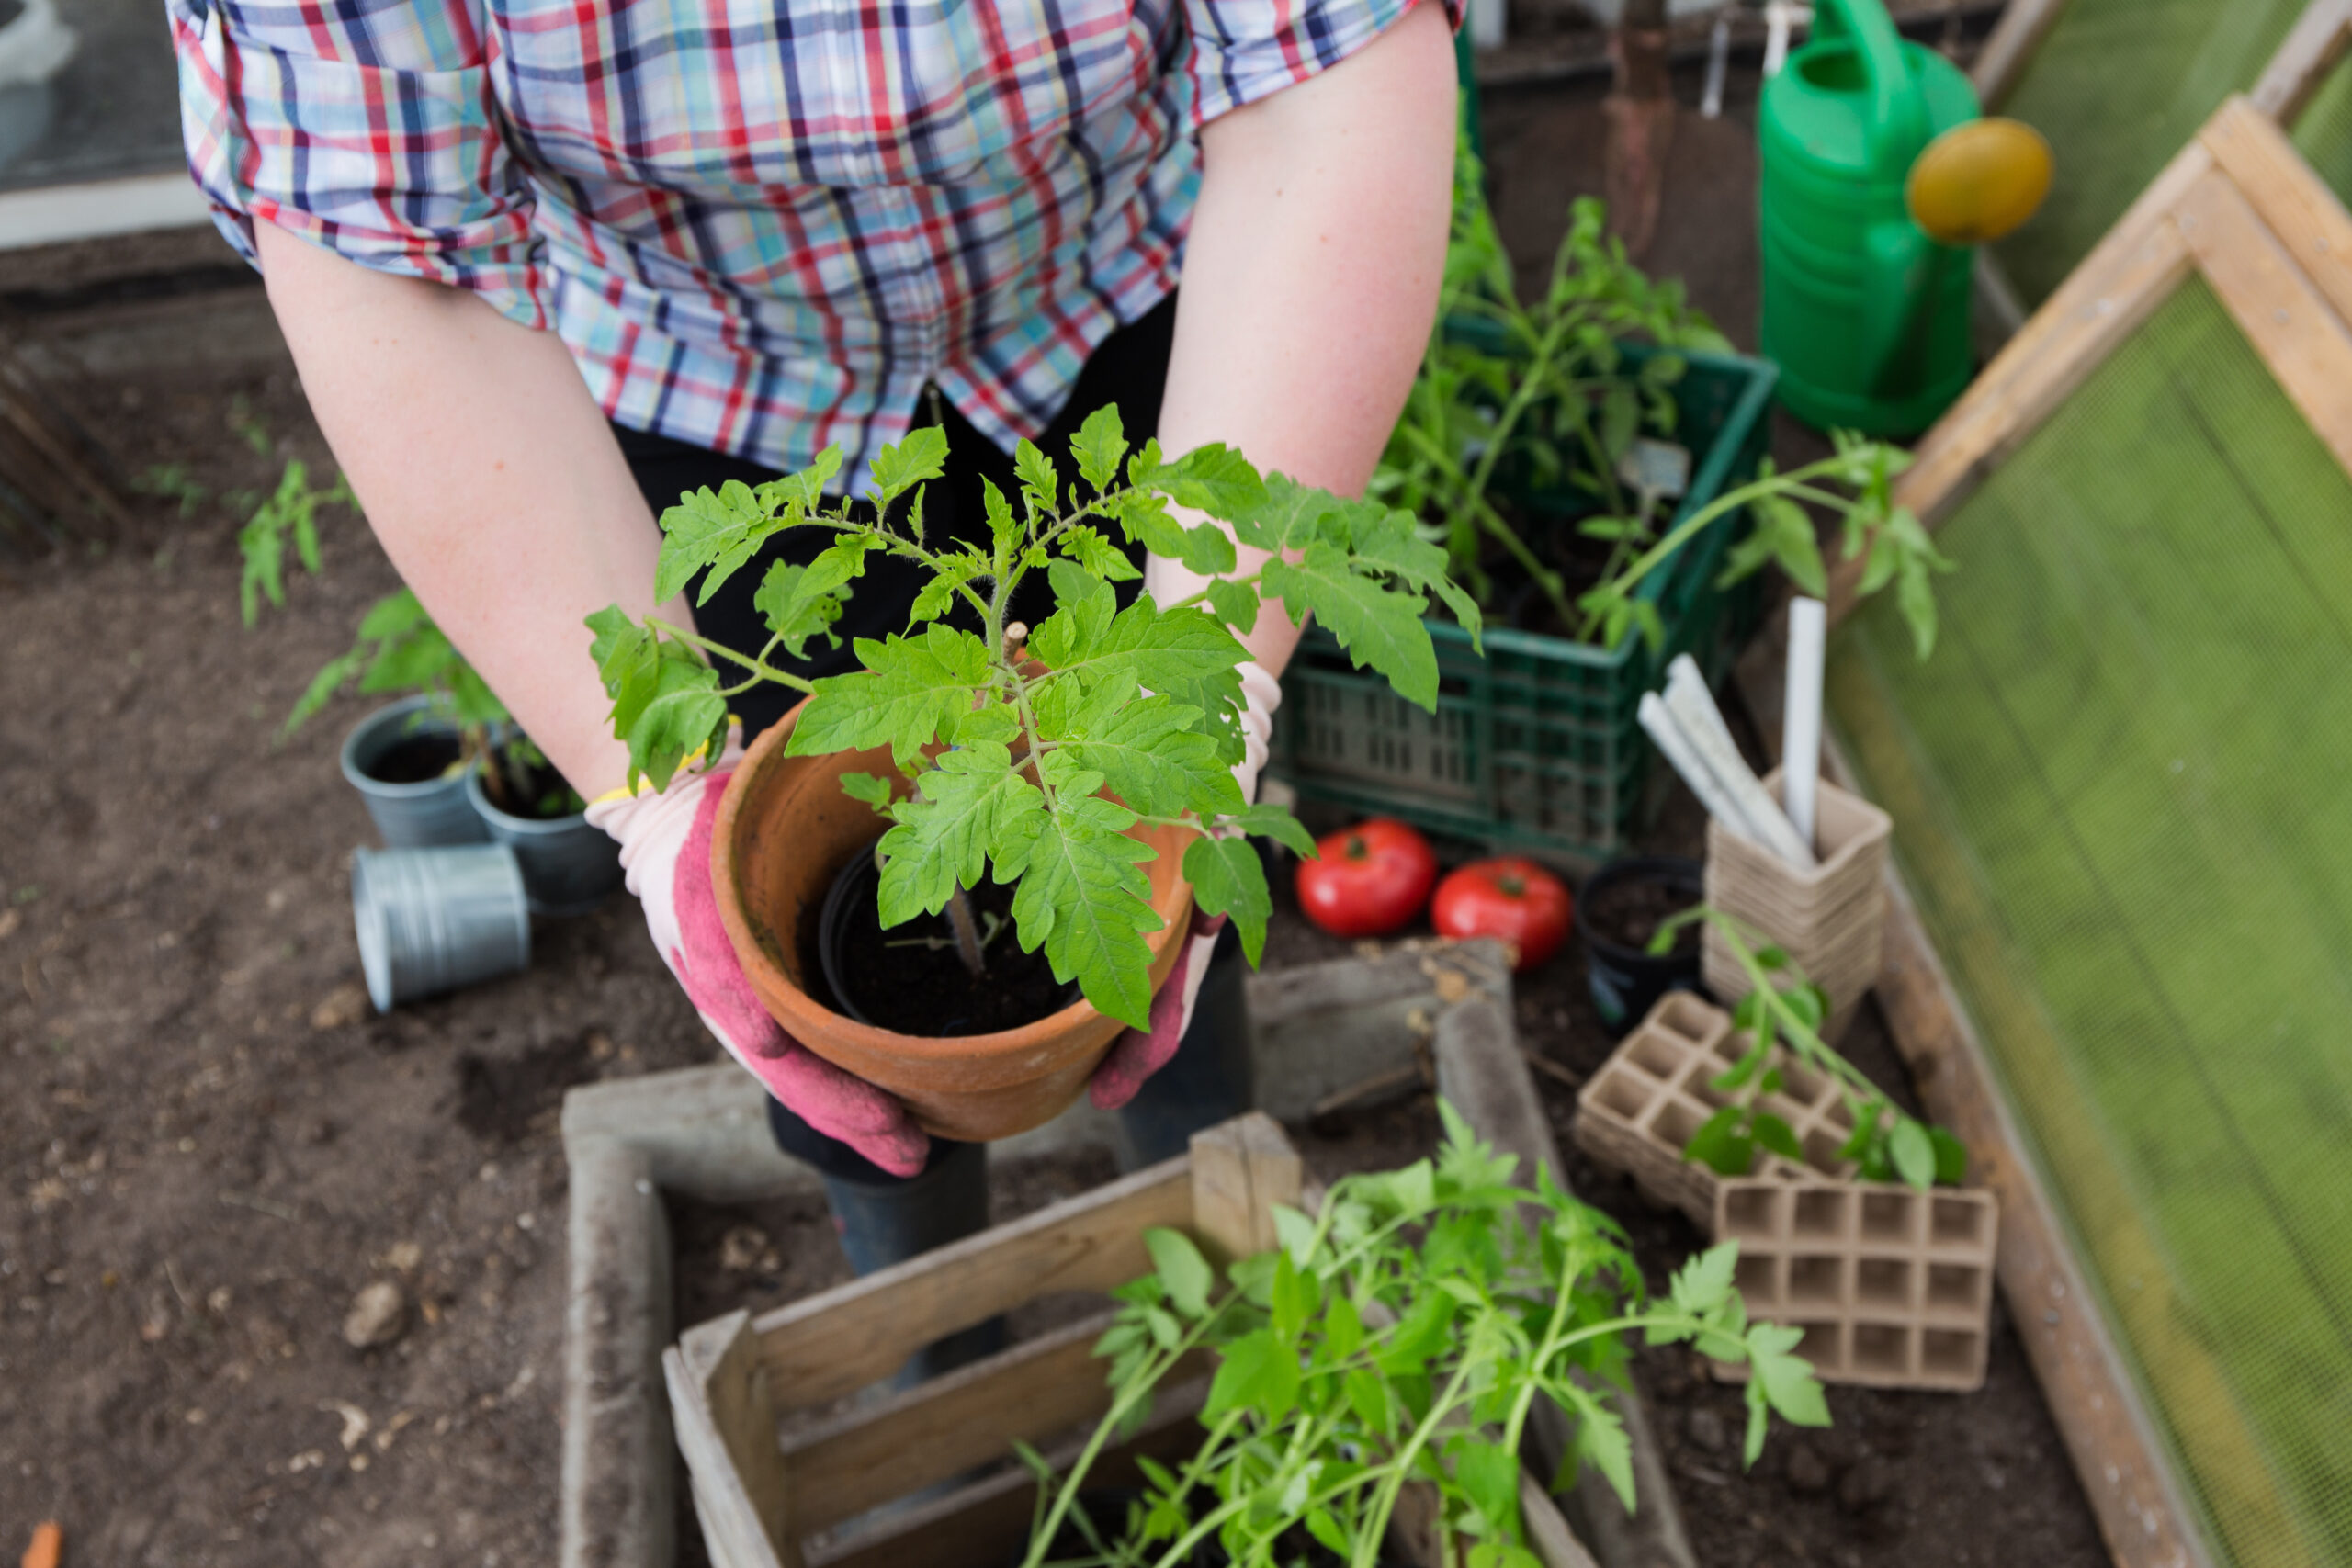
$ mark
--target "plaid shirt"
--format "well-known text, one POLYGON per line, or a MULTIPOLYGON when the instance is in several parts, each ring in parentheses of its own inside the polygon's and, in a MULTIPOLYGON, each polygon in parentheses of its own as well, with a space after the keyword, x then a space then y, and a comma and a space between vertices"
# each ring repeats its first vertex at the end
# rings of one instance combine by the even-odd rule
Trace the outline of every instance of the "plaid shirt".
POLYGON ((1393 23, 1415 0, 170 0, 189 164, 229 241, 253 260, 252 221, 268 220, 371 268, 472 288, 511 320, 560 333, 605 411, 620 423, 788 469, 836 441, 850 454, 843 481, 863 489, 865 456, 907 430, 926 380, 1005 446, 1057 413, 1091 347, 1172 290, 1198 177, 1197 127, 1330 66, 1393 23))

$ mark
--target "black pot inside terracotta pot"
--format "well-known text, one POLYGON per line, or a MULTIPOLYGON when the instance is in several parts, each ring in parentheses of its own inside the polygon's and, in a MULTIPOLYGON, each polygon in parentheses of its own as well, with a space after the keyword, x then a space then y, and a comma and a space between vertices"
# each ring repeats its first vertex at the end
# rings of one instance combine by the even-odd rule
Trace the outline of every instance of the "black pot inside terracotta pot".
POLYGON ((1679 856, 1632 856, 1611 861, 1588 879, 1577 901, 1575 919, 1587 956, 1589 987, 1602 1021, 1613 1039, 1630 1031, 1669 989, 1699 990, 1701 964, 1700 932, 1695 922, 1681 928, 1669 953, 1654 956, 1646 949, 1660 922, 1702 901, 1704 874, 1700 861, 1679 856))
POLYGON ((987 880, 966 895, 986 939, 984 975, 972 976, 956 948, 951 924, 944 911, 884 930, 876 905, 880 871, 871 852, 854 854, 833 881, 820 912, 817 941, 819 964, 837 1010, 854 1021, 898 1032, 929 1038, 981 1035, 1014 1029, 1050 1016, 1081 998, 1079 986, 1056 981, 1042 946, 1035 953, 1023 953, 1012 925, 1013 886, 987 880))

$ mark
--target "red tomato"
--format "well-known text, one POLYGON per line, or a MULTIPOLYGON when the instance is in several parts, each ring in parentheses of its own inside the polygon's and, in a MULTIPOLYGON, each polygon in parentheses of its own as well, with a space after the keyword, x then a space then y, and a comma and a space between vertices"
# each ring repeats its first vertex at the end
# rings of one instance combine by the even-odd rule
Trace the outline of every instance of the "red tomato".
POLYGON ((1378 937, 1399 930, 1419 912, 1436 878, 1436 860, 1427 841, 1413 828, 1394 819, 1377 818, 1317 840, 1318 859, 1300 862, 1295 888, 1302 910, 1322 930, 1343 938, 1378 937))
POLYGON ((1572 898, 1566 886, 1551 873, 1525 858, 1505 857, 1468 864, 1451 873, 1437 888, 1432 911, 1433 924, 1442 935, 1458 940, 1480 937, 1501 939, 1516 948, 1515 971, 1525 972, 1545 962, 1560 948, 1571 922, 1572 898))

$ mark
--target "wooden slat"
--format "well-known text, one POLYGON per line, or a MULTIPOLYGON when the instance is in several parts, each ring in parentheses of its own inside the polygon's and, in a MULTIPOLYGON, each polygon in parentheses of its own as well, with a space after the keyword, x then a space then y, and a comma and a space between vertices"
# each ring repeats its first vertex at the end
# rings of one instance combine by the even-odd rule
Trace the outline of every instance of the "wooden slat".
POLYGON ((1224 1262, 1268 1250, 1278 1245, 1271 1205, 1299 1206, 1304 1167, 1276 1122, 1256 1111, 1194 1135, 1191 1143, 1192 1201, 1189 1229, 1211 1257, 1224 1262))
MULTIPOLYGON (((2132 333, 2190 271, 2194 260, 2170 218, 2181 197, 2213 168, 2213 156, 2199 142, 2183 151, 1918 445, 1913 465, 1897 481, 1895 499, 1932 527, 1941 521, 2132 333)), ((1843 562, 1830 573, 1830 615, 1834 623, 1850 610, 1862 562, 1843 562)))
POLYGON ((2175 221, 2211 286, 2306 420, 2347 469, 2352 469, 2352 333, 2226 174, 2216 169, 2185 196, 2175 221))
MULTIPOLYGON (((1114 1317, 1105 1312, 910 1389, 893 1399, 791 1436, 783 1446, 784 1471, 788 1479, 789 1516, 803 1535, 824 1529, 879 1505, 953 1478, 980 1464, 1005 1457, 1015 1439, 1038 1447, 1080 1425, 1095 1421, 1110 1407, 1107 1363, 1093 1357, 1092 1348, 1114 1317)), ((1174 1376, 1184 1379, 1208 1371, 1204 1355, 1199 1366, 1180 1367, 1174 1376)))
POLYGON ((796 1542, 785 1518, 786 1490, 772 1405, 766 1400, 747 1313, 739 1312, 706 1326, 691 1346, 684 1343, 665 1352, 662 1362, 678 1443, 694 1480, 695 1504, 715 1563, 720 1568, 802 1568, 796 1542))
POLYGON ((1151 1266, 1141 1238, 1148 1226, 1188 1226, 1193 1215, 1192 1177, 1182 1158, 1150 1168, 1069 1201, 858 1280, 841 1289, 762 1314, 752 1325, 780 1410, 824 1403, 887 1376, 919 1347, 1042 1295, 1067 1291, 1104 1291, 1147 1273, 1151 1266))
POLYGON ((2014 87, 2026 66, 2064 9, 2067 0, 2012 0, 1978 53, 1971 76, 1979 96, 1988 111, 1997 107, 2014 87))
POLYGON ((2200 132, 2200 140, 2294 263, 2327 299, 2339 318, 2352 323, 2352 217, 2276 125, 2244 99, 2232 99, 2200 132))
MULTIPOLYGON (((1026 1470, 1016 1465, 947 1495, 889 1516, 888 1521, 809 1550, 808 1568, 999 1568, 1014 1558, 1030 1532, 1035 1486, 1026 1470)), ((1203 1434, 1194 1418, 1205 1398, 1207 1381, 1204 1377, 1163 1390, 1149 1418, 1132 1441, 1105 1450, 1090 1472, 1090 1484, 1127 1488, 1140 1484, 1139 1454, 1175 1465, 1198 1449, 1203 1434)), ((1068 1471, 1082 1445, 1075 1439, 1045 1455, 1057 1471, 1068 1471)))
MULTIPOLYGON (((2140 1392, 2098 1307, 2098 1297, 2068 1243, 2068 1230, 1996 1085, 1993 1069, 1922 924, 1901 872, 1890 859, 1883 968, 1874 990, 1928 1114, 1958 1135, 1970 1150, 1973 1179, 1996 1193, 2002 1212, 1996 1271, 2012 1318, 2117 1568, 2210 1568, 2211 1560, 2180 1495, 2140 1392)), ((1778 757, 1782 660, 1768 647, 1738 666, 1741 694, 1770 754, 1778 757)), ((1860 791, 1859 780, 1833 739, 1824 743, 1825 773, 1840 787, 1860 791)))
POLYGON ((2295 125, 2311 100, 2352 42, 2352 0, 2312 0, 2279 47, 2251 94, 2251 107, 2284 126, 2295 125))

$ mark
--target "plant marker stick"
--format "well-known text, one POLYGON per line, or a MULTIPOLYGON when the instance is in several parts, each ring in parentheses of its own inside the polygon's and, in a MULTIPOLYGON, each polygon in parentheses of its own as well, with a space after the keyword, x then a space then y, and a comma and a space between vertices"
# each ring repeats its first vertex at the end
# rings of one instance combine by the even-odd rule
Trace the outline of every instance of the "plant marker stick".
POLYGON ((1786 672, 1782 759, 1783 798, 1789 818, 1801 840, 1810 847, 1816 843, 1816 802, 1820 759, 1826 632, 1826 604, 1809 597, 1796 597, 1791 601, 1786 672))
POLYGON ((1799 838, 1783 812, 1744 761, 1694 661, 1685 654, 1669 666, 1665 702, 1704 765, 1754 828, 1747 836, 1797 870, 1811 870, 1816 863, 1808 843, 1799 838))
POLYGON ((1734 831, 1760 844, 1763 840, 1751 823, 1699 758, 1677 719, 1657 693, 1645 693, 1637 707, 1637 719, 1658 749, 1695 794, 1706 811, 1734 831))

